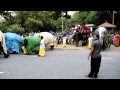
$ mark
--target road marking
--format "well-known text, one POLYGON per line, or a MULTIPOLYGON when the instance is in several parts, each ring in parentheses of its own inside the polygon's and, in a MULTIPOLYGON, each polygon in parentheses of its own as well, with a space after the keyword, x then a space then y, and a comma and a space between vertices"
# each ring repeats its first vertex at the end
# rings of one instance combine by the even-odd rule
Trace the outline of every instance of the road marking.
POLYGON ((104 59, 113 60, 114 58, 105 57, 101 58, 104 59))
POLYGON ((20 55, 22 56, 33 57, 39 57, 36 55, 20 55))
POLYGON ((4 74, 4 72, 0 72, 0 74, 4 74))
POLYGON ((33 57, 39 57, 37 56, 30 56, 33 57))

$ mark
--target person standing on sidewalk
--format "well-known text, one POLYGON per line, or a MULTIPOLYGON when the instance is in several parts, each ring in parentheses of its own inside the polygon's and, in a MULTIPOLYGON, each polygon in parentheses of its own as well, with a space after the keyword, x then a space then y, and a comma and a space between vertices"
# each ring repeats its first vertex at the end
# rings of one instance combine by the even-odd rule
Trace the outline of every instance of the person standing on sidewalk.
POLYGON ((119 45, 119 36, 118 31, 115 36, 115 42, 114 43, 115 47, 118 47, 119 45))
POLYGON ((93 41, 91 50, 88 56, 88 61, 91 55, 91 70, 89 74, 85 76, 92 78, 97 78, 100 66, 101 62, 101 57, 102 57, 101 53, 102 45, 100 41, 99 40, 99 35, 94 35, 94 41, 93 41))

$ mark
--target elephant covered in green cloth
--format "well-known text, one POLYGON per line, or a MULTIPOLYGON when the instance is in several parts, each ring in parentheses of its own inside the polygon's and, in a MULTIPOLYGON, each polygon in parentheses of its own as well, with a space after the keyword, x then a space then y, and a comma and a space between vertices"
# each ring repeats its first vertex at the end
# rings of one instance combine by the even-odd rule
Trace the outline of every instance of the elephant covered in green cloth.
POLYGON ((40 46, 40 37, 43 36, 44 44, 45 42, 45 47, 50 47, 50 48, 52 51, 54 47, 53 43, 54 41, 54 37, 51 33, 47 32, 40 32, 42 33, 37 33, 33 35, 35 36, 29 36, 23 39, 22 38, 21 45, 22 46, 26 47, 27 53, 29 55, 35 53, 33 54, 38 54, 40 46))
POLYGON ((21 41, 21 45, 22 47, 26 47, 27 51, 28 56, 29 54, 33 54, 34 53, 35 54, 39 52, 40 42, 40 37, 38 36, 29 36, 27 37, 22 39, 21 41))

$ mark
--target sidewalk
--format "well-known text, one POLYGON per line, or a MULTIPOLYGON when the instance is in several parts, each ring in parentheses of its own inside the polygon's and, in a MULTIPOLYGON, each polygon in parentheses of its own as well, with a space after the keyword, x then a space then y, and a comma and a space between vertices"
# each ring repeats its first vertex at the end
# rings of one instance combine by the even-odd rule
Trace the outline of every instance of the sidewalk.
POLYGON ((77 47, 74 45, 67 44, 66 47, 67 48, 63 48, 62 44, 58 44, 60 45, 56 45, 58 46, 53 48, 55 49, 64 50, 79 50, 88 49, 87 46, 81 46, 77 47))

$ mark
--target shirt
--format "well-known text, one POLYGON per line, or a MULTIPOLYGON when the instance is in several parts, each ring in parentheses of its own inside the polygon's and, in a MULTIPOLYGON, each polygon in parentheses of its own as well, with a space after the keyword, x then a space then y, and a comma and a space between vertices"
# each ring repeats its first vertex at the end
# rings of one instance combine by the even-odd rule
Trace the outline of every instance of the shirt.
POLYGON ((92 45, 94 48, 94 50, 91 56, 94 58, 98 58, 101 57, 101 52, 100 54, 102 46, 99 40, 94 40, 96 41, 93 41, 92 45))
POLYGON ((54 37, 54 41, 57 41, 57 37, 54 37))
POLYGON ((67 37, 63 37, 63 43, 66 43, 67 37))
POLYGON ((89 36, 88 41, 92 43, 93 39, 94 38, 90 37, 89 36))
POLYGON ((40 44, 40 48, 45 48, 44 40, 41 40, 40 44))

